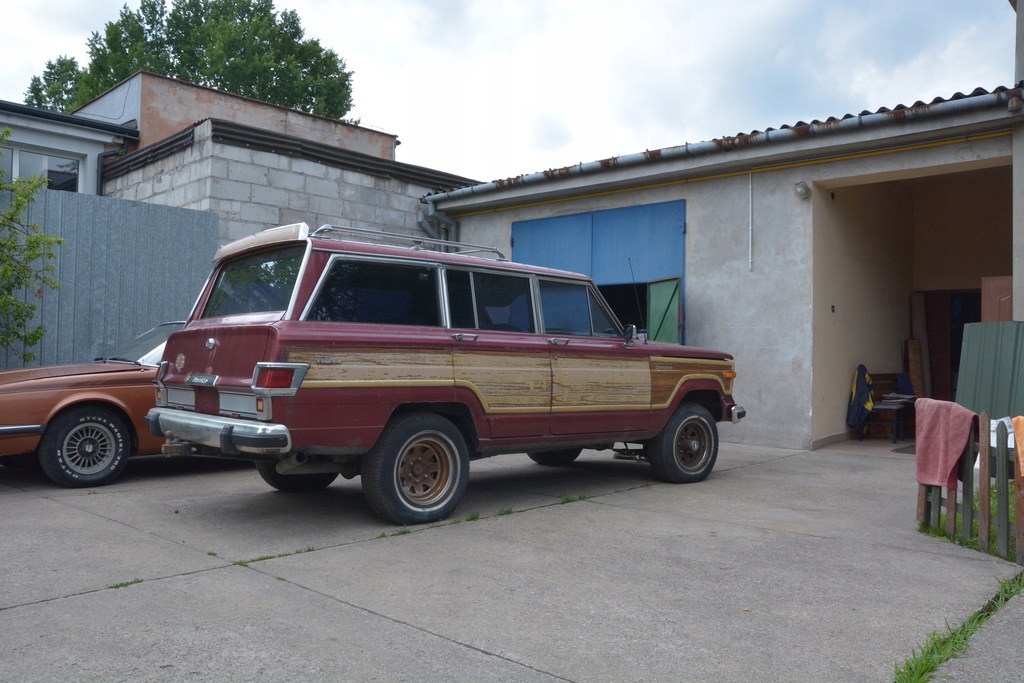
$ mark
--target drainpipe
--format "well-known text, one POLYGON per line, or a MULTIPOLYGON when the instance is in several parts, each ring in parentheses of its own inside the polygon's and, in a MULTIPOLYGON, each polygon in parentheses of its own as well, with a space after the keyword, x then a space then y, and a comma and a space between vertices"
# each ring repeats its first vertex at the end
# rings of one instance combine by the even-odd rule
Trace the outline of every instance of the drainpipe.
POLYGON ((451 241, 458 241, 459 233, 459 223, 437 209, 435 202, 425 198, 421 198, 421 202, 427 205, 426 211, 420 209, 417 213, 417 223, 430 238, 437 239, 445 239, 451 241))
POLYGON ((96 196, 104 196, 104 163, 106 159, 127 153, 128 144, 126 139, 122 138, 121 147, 119 150, 111 150, 102 152, 97 155, 97 172, 96 170, 97 179, 96 196))

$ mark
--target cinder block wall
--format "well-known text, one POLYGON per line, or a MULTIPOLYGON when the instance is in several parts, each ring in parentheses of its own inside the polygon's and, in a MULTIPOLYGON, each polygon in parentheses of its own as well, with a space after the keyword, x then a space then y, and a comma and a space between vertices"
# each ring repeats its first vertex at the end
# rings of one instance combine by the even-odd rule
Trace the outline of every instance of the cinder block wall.
POLYGON ((379 177, 301 159, 214 142, 211 135, 212 122, 206 121, 196 127, 193 145, 109 182, 105 191, 110 196, 178 207, 212 211, 220 220, 219 241, 223 244, 270 227, 305 221, 312 227, 329 224, 416 234, 422 233, 416 222, 420 196, 428 193, 429 188, 390 178, 379 177))

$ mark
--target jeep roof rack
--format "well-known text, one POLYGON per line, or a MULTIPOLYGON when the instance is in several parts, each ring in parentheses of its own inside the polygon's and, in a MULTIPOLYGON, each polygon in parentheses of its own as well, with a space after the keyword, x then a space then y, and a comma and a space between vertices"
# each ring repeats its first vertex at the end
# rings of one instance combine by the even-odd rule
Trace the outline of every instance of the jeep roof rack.
POLYGON ((423 236, 325 224, 313 232, 309 237, 317 237, 329 239, 342 240, 348 237, 354 237, 359 241, 388 244, 395 243, 408 246, 417 250, 424 250, 428 247, 437 247, 450 253, 461 254, 490 254, 495 260, 502 261, 508 260, 502 252, 496 248, 487 246, 432 238, 423 236))

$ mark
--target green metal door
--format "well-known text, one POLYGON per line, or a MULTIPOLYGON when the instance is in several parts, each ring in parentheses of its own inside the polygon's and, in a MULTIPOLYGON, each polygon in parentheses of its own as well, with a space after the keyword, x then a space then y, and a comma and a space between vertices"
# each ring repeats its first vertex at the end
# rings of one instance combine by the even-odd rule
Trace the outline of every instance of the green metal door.
POLYGON ((648 285, 648 339, 654 341, 663 341, 677 344, 681 342, 681 326, 680 322, 681 300, 681 278, 676 277, 652 281, 648 285))

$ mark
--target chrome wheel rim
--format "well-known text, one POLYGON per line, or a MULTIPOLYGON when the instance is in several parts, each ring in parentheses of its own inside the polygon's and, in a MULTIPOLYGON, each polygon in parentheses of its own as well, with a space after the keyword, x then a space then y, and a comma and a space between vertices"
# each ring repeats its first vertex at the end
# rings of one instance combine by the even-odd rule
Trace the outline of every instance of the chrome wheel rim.
POLYGON ((82 475, 93 474, 103 470, 113 458, 117 447, 117 441, 114 434, 109 428, 97 423, 86 423, 76 427, 69 432, 63 442, 63 459, 71 470, 82 475))

